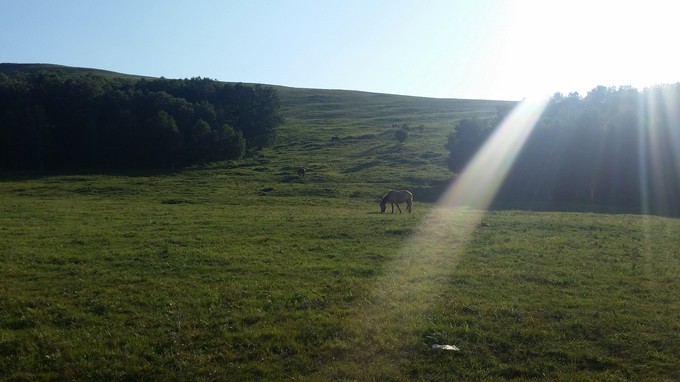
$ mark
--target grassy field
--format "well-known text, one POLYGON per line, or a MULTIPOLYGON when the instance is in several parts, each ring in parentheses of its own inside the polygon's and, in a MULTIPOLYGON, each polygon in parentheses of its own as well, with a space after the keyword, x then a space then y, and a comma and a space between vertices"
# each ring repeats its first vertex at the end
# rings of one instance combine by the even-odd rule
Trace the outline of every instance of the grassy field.
POLYGON ((680 278, 680 223, 677 219, 619 214, 567 213, 509 210, 484 212, 465 208, 447 209, 434 203, 451 176, 446 167, 445 138, 460 117, 492 116, 500 102, 426 99, 361 93, 280 88, 285 122, 276 145, 244 161, 159 173, 37 175, 4 173, 0 182, 0 380, 394 380, 461 381, 481 380, 648 381, 680 380, 680 278), (413 214, 380 215, 376 201, 390 188, 414 189, 416 202, 413 214), (394 137, 393 122, 408 126, 409 138, 401 145, 394 137), (433 343, 459 346, 459 352, 432 350, 433 343), (295 175, 299 165, 309 169, 304 179, 295 175))

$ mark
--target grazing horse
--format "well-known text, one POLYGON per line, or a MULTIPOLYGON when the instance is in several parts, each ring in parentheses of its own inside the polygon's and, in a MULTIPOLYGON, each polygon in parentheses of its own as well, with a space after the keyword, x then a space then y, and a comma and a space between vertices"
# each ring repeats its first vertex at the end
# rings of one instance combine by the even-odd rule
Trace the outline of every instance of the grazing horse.
POLYGON ((306 169, 303 167, 302 167, 298 169, 297 174, 300 177, 304 177, 306 173, 306 169))
POLYGON ((413 194, 407 190, 391 190, 383 197, 380 203, 381 213, 385 213, 387 202, 391 203, 392 213, 394 213, 394 205, 396 204, 398 209, 401 214, 402 212, 399 203, 407 203, 407 210, 410 214, 412 212, 413 194))

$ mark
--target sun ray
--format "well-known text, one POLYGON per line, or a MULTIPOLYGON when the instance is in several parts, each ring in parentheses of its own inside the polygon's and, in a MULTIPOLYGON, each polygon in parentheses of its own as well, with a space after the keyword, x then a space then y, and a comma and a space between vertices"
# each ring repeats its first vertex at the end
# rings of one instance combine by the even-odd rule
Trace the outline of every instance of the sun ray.
POLYGON ((452 184, 441 199, 439 205, 446 207, 465 205, 477 209, 483 210, 487 209, 505 179, 515 160, 539 119, 549 100, 546 96, 538 99, 525 100, 518 104, 495 131, 452 184))
POLYGON ((638 166, 639 176, 640 198, 640 208, 642 213, 646 215, 650 212, 649 199, 649 188, 648 157, 649 159, 647 139, 648 140, 647 126, 645 120, 650 122, 653 118, 652 104, 654 104, 652 91, 650 90, 645 99, 639 105, 640 110, 638 113, 639 117, 638 122, 638 135, 637 139, 638 145, 638 166))
POLYGON ((399 345, 403 340, 402 336, 421 326, 424 312, 436 302, 438 290, 454 272, 462 257, 465 245, 472 235, 501 185, 547 104, 548 98, 526 100, 517 105, 473 158, 469 164, 450 186, 447 192, 422 220, 416 232, 401 249, 399 255, 388 268, 367 302, 361 318, 360 333, 366 344, 352 355, 367 365, 378 361, 383 353, 381 347, 399 345))
POLYGON ((644 94, 643 116, 638 127, 638 146, 640 181, 640 202, 643 213, 667 213, 675 208, 674 195, 669 195, 667 190, 674 189, 680 177, 680 167, 676 164, 680 162, 680 120, 677 107, 677 86, 670 87, 666 86, 647 89, 644 94))

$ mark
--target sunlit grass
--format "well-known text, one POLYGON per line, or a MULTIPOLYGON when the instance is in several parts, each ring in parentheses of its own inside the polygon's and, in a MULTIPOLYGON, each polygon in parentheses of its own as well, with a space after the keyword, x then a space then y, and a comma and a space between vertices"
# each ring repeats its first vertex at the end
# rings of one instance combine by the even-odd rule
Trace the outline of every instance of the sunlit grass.
MULTIPOLYGON (((345 115, 342 110, 315 135, 316 122, 299 106, 288 106, 296 124, 284 127, 281 145, 240 162, 213 164, 175 172, 152 174, 43 176, 1 179, 0 193, 0 379, 15 380, 433 380, 678 380, 680 299, 672 291, 680 288, 679 220, 647 216, 483 210, 484 203, 428 203, 422 194, 449 171, 442 164, 443 141, 453 123, 443 122, 470 113, 494 114, 488 103, 478 110, 470 103, 414 132, 403 146, 388 141, 393 115, 405 104, 393 99, 393 109, 373 118, 368 105, 345 115), (395 184, 416 185, 414 214, 380 215, 376 200, 395 184), (373 138, 332 142, 331 137, 343 131, 348 135, 374 134, 373 138), (457 345, 461 352, 434 351, 434 343, 457 345), (312 162, 308 176, 297 178, 295 169, 312 162)), ((469 194, 492 189, 493 183, 470 182, 469 194)), ((411 111, 401 116, 415 120, 426 117, 411 111)))
POLYGON ((343 203, 345 198, 287 197, 259 194, 257 182, 242 189, 255 191, 255 196, 228 187, 235 180, 216 169, 207 177, 192 173, 146 178, 90 176, 3 182, 0 223, 0 312, 0 372, 4 379, 145 379, 161 377, 199 379, 354 379, 501 380, 517 377, 549 380, 677 378, 679 301, 670 291, 678 288, 678 220, 643 216, 483 211, 461 207, 453 209, 416 202, 414 214, 381 215, 372 199, 343 203), (457 345, 459 353, 432 351, 433 343, 457 345))
MULTIPOLYGON (((489 206, 512 164, 541 114, 547 100, 522 103, 512 112, 456 179, 441 199, 439 208, 431 210, 421 222, 418 231, 403 233, 409 237, 407 245, 396 250, 401 254, 399 260, 393 262, 377 286, 367 317, 366 328, 371 333, 365 336, 382 336, 394 332, 395 324, 417 318, 432 305, 436 305, 439 288, 447 278, 455 274, 457 264, 465 246, 484 215, 484 210, 489 206), (472 210, 460 206, 471 206, 472 210)), ((360 357, 367 360, 380 353, 375 349, 360 357)))
POLYGON ((486 213, 462 249, 459 237, 453 236, 441 247, 447 255, 433 261, 423 251, 423 258, 400 258, 389 264, 358 317, 350 317, 356 344, 342 353, 346 357, 335 357, 322 376, 329 377, 406 380, 412 378, 431 380, 502 380, 518 378, 543 380, 650 379, 650 368, 666 378, 678 378, 670 363, 657 368, 661 359, 677 359, 679 348, 675 345, 678 307, 678 296, 666 293, 680 265, 669 234, 679 226, 677 220, 620 215, 536 213, 509 211, 486 213), (434 344, 456 344, 461 352, 438 352, 430 348, 434 344), (650 227, 656 232, 651 243, 646 230, 650 227), (424 271, 417 271, 420 262, 427 264, 424 271))

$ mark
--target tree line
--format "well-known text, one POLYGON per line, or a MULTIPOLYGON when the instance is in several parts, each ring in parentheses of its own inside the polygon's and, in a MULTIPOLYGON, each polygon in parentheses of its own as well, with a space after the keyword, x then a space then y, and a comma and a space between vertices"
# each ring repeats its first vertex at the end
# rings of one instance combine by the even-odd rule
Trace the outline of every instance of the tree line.
POLYGON ((36 73, 0 74, 0 169, 11 170, 40 169, 112 169, 183 166, 213 161, 240 159, 248 149, 259 149, 270 143, 282 121, 278 113, 279 99, 275 89, 258 85, 231 84, 198 77, 190 79, 172 80, 163 78, 137 80, 96 75, 67 75, 58 71, 44 71, 36 73))
MULTIPOLYGON (((566 96, 558 92, 552 97, 516 160, 498 194, 497 201, 578 203, 583 204, 621 206, 641 212, 679 215, 680 211, 680 140, 680 84, 649 87, 641 91, 631 87, 596 87, 583 98, 576 92, 566 96)), ((461 171, 477 150, 500 124, 507 110, 501 110, 495 120, 463 119, 450 134, 445 146, 450 152, 448 163, 449 169, 456 173, 461 171)))

